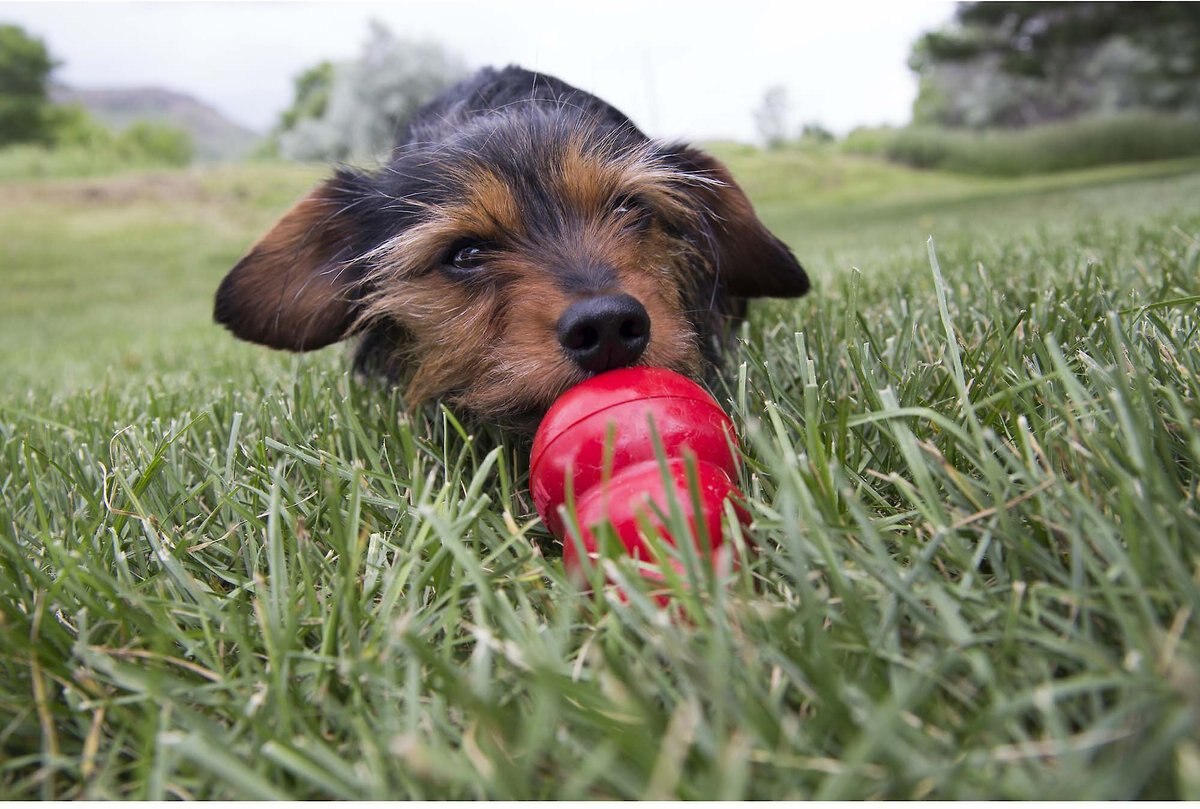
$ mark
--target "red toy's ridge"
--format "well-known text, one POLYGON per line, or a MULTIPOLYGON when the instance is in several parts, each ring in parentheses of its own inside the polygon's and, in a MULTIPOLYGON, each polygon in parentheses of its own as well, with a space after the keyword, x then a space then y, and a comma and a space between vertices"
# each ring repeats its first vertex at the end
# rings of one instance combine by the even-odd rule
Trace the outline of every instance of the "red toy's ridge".
MULTIPOLYGON (((564 435, 581 423, 594 416, 611 409, 629 403, 626 401, 613 401, 580 416, 568 424, 559 428, 554 436, 548 440, 544 439, 545 433, 539 427, 531 452, 531 460, 530 473, 533 474, 541 462, 546 451, 564 435)), ((675 399, 683 401, 694 401, 708 405, 727 417, 723 409, 710 397, 703 399, 673 394, 663 394, 650 396, 640 397, 638 402, 675 399)), ((549 418, 549 413, 543 422, 547 423, 549 418)))

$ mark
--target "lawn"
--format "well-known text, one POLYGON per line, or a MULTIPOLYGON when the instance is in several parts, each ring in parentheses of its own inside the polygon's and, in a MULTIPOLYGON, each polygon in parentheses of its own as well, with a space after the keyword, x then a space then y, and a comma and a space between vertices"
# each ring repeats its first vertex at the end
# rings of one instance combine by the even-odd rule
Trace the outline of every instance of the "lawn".
POLYGON ((212 290, 240 253, 321 174, 312 168, 267 165, 0 184, 0 780, 0 798, 295 798, 1200 799, 1200 293, 1200 161, 1178 161, 1004 180, 921 173, 860 158, 800 151, 766 154, 717 145, 772 227, 794 248, 816 281, 810 298, 759 306, 716 393, 741 430, 755 553, 724 583, 698 570, 662 612, 623 559, 608 562, 630 597, 583 596, 564 579, 559 553, 528 501, 525 445, 493 430, 468 431, 447 411, 406 414, 397 394, 353 380, 340 347, 297 358, 237 344, 209 322, 212 290))

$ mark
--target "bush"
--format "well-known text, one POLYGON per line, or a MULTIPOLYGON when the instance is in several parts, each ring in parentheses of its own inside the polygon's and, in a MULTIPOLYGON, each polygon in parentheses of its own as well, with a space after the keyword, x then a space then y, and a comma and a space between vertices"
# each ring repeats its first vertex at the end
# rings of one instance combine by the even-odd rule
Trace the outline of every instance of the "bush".
POLYGON ((185 166, 190 162, 194 153, 191 138, 186 132, 160 123, 141 121, 118 133, 108 129, 77 105, 64 105, 49 108, 51 139, 49 144, 21 144, 0 149, 0 180, 35 178, 96 176, 131 169, 185 166))
POLYGON ((106 127, 89 114, 84 107, 78 104, 65 104, 49 107, 47 113, 50 126, 49 145, 62 148, 111 149, 115 142, 115 133, 106 127))
POLYGON ((178 166, 185 166, 192 160, 193 148, 190 135, 182 130, 162 124, 145 121, 140 121, 133 124, 117 136, 116 145, 118 152, 134 162, 149 162, 157 165, 178 166))
POLYGON ((994 176, 1014 176, 1080 169, 1101 165, 1148 161, 1200 155, 1200 121, 1145 112, 1098 118, 1091 118, 1018 130, 974 132, 927 127, 912 127, 896 130, 886 138, 881 151, 888 159, 915 167, 994 176))
POLYGON ((888 147, 894 138, 898 130, 893 127, 886 126, 880 127, 864 127, 856 128, 849 132, 839 145, 842 151, 851 154, 876 155, 881 156, 885 154, 888 147))
POLYGON ((23 144, 0 149, 0 182, 16 180, 99 176, 115 173, 128 167, 117 159, 113 152, 99 152, 81 146, 53 147, 31 144, 23 144))
POLYGON ((801 132, 801 140, 806 142, 820 144, 826 144, 835 142, 836 138, 832 132, 821 124, 816 122, 810 122, 803 124, 801 132))

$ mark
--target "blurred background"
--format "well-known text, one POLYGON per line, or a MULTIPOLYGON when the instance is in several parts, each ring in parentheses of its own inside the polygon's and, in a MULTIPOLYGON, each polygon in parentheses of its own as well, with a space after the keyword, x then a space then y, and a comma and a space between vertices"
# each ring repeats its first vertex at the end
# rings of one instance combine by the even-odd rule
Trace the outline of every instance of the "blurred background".
MULTIPOLYGON (((145 368, 148 355, 173 364, 180 353, 228 352, 208 314, 214 284, 256 238, 335 161, 369 164, 386 157, 396 128, 421 104, 477 67, 513 63, 552 74, 606 98, 652 135, 696 141, 727 162, 771 227, 790 243, 818 280, 857 267, 868 273, 917 260, 929 233, 978 243, 1013 227, 1050 226, 1068 209, 1072 225, 1114 209, 1112 195, 1137 194, 1131 178, 1196 174, 1200 145, 1200 3, 1155 3, 739 2, 421 2, 408 2, 0 3, 0 271, 6 292, 0 305, 0 358, 10 370, 3 387, 21 390, 50 380, 69 385, 107 368, 145 368)), ((1190 186, 1146 187, 1143 199, 1186 198, 1190 186)), ((1154 206, 1125 202, 1119 214, 1127 218, 1154 206)))
POLYGON ((277 158, 297 160, 369 160, 387 153, 394 129, 422 102, 479 66, 514 63, 559 76, 611 101, 652 135, 749 144, 767 148, 837 143, 843 151, 881 155, 910 165, 1013 174, 1121 159, 1168 156, 1200 147, 1192 123, 1200 112, 1200 9, 1189 3, 840 3, 747 2, 736 5, 618 0, 599 3, 512 2, 450 2, 353 3, 0 3, 0 177, 108 172, 121 166, 277 158), (1059 136, 1126 129, 1143 133, 1114 139, 1111 154, 1071 149, 1022 165, 964 147, 967 136, 986 132, 1012 134, 1073 121, 1076 128, 1055 130, 1059 136))

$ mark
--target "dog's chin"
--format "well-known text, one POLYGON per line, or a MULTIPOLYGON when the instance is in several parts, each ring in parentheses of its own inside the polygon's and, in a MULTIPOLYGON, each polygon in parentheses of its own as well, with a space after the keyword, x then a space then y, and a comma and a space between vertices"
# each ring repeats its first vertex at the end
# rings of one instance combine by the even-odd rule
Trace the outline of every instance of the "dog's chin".
POLYGON ((488 384, 480 382, 474 386, 456 391, 445 397, 453 408, 479 422, 497 426, 503 430, 519 434, 532 435, 551 406, 564 392, 588 378, 588 374, 580 372, 544 376, 536 379, 513 378, 488 384))

